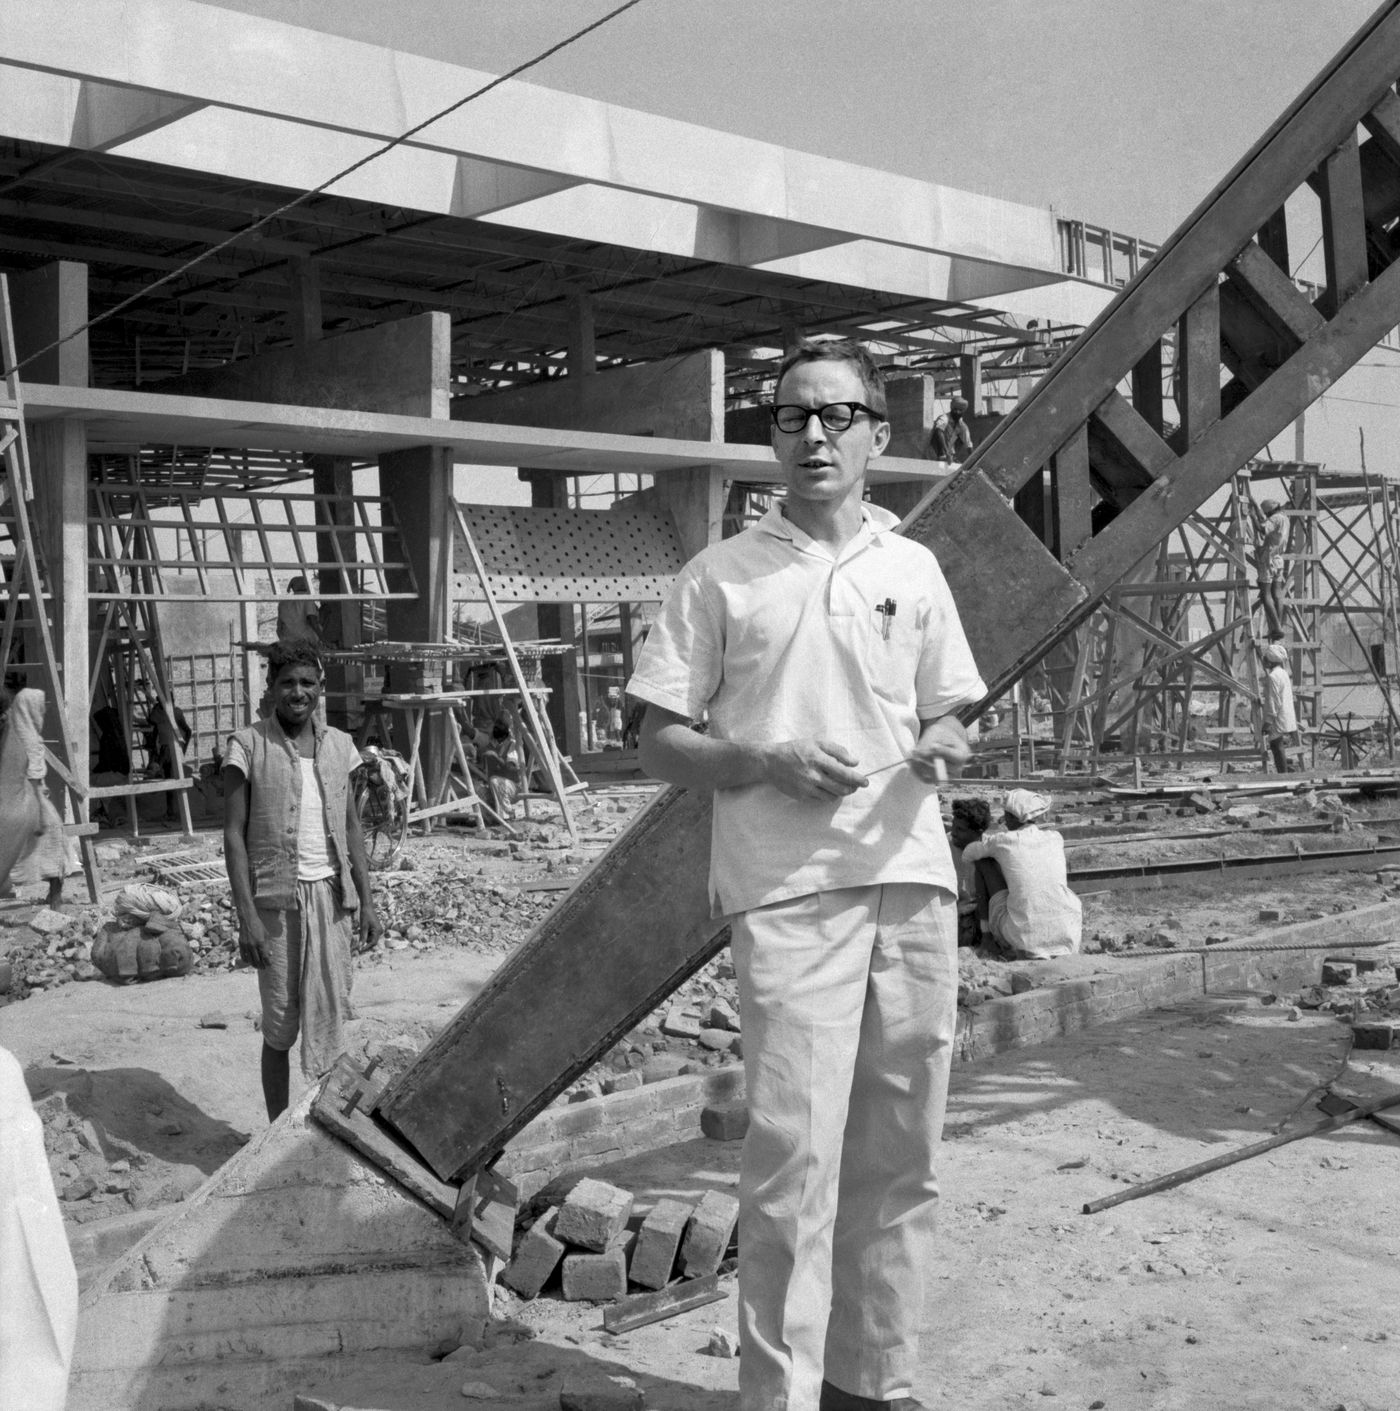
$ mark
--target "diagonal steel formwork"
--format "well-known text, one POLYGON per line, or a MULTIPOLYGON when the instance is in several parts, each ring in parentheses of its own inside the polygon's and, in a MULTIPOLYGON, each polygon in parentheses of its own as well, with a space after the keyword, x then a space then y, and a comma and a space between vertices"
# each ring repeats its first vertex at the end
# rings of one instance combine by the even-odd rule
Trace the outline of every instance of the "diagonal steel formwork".
MULTIPOLYGON (((1378 11, 953 479, 922 501, 902 527, 938 555, 994 698, 1076 627, 1123 576, 1400 320, 1400 269, 1393 229, 1400 207, 1400 0, 1378 11), (1284 202, 1305 185, 1317 192, 1328 287, 1311 303, 1289 280, 1284 202), (1163 417, 1163 342, 1173 337, 1177 347, 1177 428, 1168 434, 1163 417)), ((445 1180, 476 1171, 559 1092, 723 943, 724 934, 709 916, 705 882, 710 822, 709 800, 673 788, 660 795, 480 993, 375 1104, 376 1116, 445 1180)))

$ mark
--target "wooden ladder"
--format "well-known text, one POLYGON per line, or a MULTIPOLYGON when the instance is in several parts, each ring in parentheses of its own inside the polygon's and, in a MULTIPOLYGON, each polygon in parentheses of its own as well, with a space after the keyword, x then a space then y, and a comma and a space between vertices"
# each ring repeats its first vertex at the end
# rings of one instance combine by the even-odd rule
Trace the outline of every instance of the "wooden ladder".
POLYGON ((90 901, 100 900, 100 875, 92 839, 97 827, 87 817, 88 798, 74 766, 78 750, 87 748, 87 741, 69 740, 66 727, 65 694, 57 659, 50 616, 51 599, 41 548, 33 531, 32 510, 34 487, 25 426, 23 392, 19 375, 7 278, 0 274, 0 367, 4 368, 3 392, 0 396, 0 486, 3 490, 0 525, 9 541, 13 556, 3 561, 6 571, 6 597, 0 622, 0 674, 24 674, 25 685, 44 691, 50 717, 59 720, 58 733, 45 746, 49 767, 61 782, 66 798, 65 834, 78 838, 90 901), (22 664, 12 660, 16 646, 23 644, 27 655, 22 664))

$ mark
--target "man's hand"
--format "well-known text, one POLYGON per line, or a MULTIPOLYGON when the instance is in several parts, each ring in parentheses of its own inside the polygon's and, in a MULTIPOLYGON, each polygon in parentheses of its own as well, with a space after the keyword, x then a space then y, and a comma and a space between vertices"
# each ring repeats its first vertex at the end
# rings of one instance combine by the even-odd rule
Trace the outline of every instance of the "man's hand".
POLYGON ((910 765, 917 778, 929 785, 940 781, 938 761, 950 776, 958 774, 971 755, 965 728, 954 716, 947 716, 927 724, 922 728, 919 740, 909 758, 910 765))
POLYGON ((382 935, 384 929, 371 900, 363 898, 359 907, 357 952, 365 952, 374 948, 382 935))
POLYGON ((782 742, 769 747, 765 756, 764 778, 782 793, 792 798, 815 800, 836 799, 846 796, 867 785, 867 779, 856 767, 857 759, 840 744, 827 740, 805 739, 782 742))
POLYGON ((260 919, 255 915, 240 920, 239 949, 240 957, 247 963, 257 969, 266 968, 270 959, 265 930, 260 919))

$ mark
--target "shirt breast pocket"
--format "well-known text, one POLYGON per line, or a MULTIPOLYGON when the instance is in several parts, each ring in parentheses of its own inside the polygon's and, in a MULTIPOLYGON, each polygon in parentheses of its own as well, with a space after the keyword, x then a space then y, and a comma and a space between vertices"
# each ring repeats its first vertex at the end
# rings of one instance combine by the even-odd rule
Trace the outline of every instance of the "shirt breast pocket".
POLYGON ((916 681, 922 638, 911 611, 908 619, 901 621, 898 614, 888 615, 872 609, 866 645, 866 666, 867 678, 875 692, 884 699, 903 705, 914 705, 917 693, 916 681))

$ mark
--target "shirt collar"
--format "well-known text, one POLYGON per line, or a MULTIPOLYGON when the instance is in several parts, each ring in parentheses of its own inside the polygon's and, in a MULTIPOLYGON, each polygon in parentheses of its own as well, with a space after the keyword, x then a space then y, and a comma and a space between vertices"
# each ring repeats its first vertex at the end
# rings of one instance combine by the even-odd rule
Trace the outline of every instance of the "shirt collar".
MULTIPOLYGON (((807 535, 782 514, 782 501, 776 501, 757 523, 759 530, 790 541, 799 547, 804 547, 811 542, 807 535)), ((861 507, 863 525, 857 536, 867 535, 871 541, 877 541, 885 534, 896 528, 900 522, 899 516, 882 507, 863 500, 861 507)))

